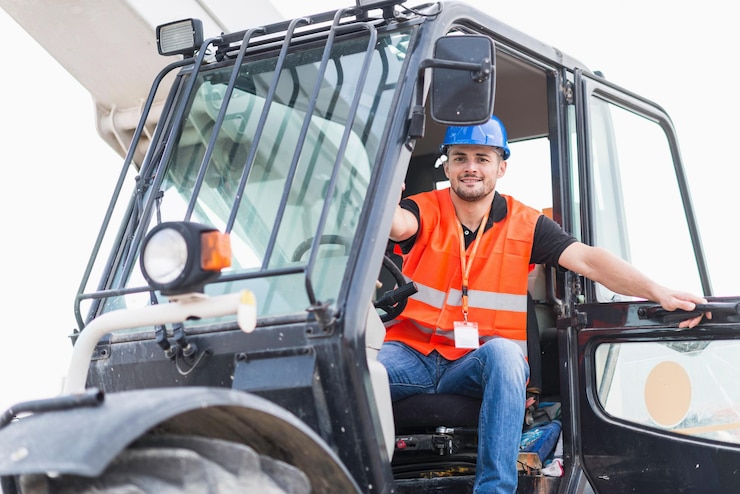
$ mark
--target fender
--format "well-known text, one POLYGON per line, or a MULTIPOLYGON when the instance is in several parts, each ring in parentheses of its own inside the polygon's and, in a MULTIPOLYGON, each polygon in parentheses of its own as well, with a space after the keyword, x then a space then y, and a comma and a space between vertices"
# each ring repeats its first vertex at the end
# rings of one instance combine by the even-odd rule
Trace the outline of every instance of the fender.
POLYGON ((211 437, 246 444, 258 452, 289 463, 302 470, 310 479, 314 492, 335 492, 340 493, 361 492, 343 463, 320 436, 288 411, 259 396, 224 388, 189 387, 139 390, 102 395, 99 406, 76 407, 28 415, 10 423, 0 430, 0 476, 6 476, 38 473, 69 474, 91 477, 99 476, 116 456, 135 440, 155 427, 161 432, 211 437))

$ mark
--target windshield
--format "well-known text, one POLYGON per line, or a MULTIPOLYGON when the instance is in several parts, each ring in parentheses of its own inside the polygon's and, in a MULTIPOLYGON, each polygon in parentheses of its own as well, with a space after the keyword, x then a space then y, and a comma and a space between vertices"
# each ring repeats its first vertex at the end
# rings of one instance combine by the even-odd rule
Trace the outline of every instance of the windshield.
MULTIPOLYGON (((373 168, 387 121, 393 113, 391 107, 409 39, 409 32, 377 33, 372 30, 335 41, 327 59, 322 60, 326 43, 289 51, 282 62, 277 54, 252 60, 248 56, 234 77, 232 64, 198 72, 181 127, 155 144, 161 164, 143 168, 139 195, 133 202, 131 218, 146 213, 147 231, 160 222, 188 219, 231 232, 232 266, 217 282, 205 288, 212 295, 248 288, 256 294, 259 316, 304 313, 310 304, 310 291, 323 303, 336 301, 349 260, 349 249, 355 235, 373 168), (322 245, 310 263, 312 239, 320 237, 322 245)), ((111 258, 117 260, 107 289, 120 292, 112 296, 102 296, 102 312, 127 307, 147 305, 152 301, 138 266, 138 248, 119 246, 111 258)), ((134 231, 137 227, 129 225, 122 230, 134 231)), ((163 125, 176 126, 163 118, 163 125)), ((157 303, 165 299, 158 293, 157 303)))

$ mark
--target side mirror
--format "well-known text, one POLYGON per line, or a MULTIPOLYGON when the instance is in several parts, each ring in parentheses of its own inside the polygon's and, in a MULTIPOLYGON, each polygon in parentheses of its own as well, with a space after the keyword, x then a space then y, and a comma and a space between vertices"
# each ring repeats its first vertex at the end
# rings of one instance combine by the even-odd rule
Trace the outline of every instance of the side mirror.
POLYGON ((493 41, 488 37, 476 35, 465 35, 461 36, 446 36, 438 39, 435 46, 434 59, 422 61, 422 67, 432 67, 431 102, 431 117, 438 123, 448 125, 477 125, 489 121, 493 112, 495 88, 495 55, 493 41))

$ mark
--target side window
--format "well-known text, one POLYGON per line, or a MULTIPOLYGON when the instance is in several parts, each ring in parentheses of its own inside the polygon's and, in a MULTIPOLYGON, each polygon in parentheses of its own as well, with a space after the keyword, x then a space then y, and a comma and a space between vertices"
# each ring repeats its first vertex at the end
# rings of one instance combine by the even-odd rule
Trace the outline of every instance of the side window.
POLYGON ((610 343, 598 346, 595 353, 597 396, 605 412, 613 417, 649 427, 701 438, 740 444, 740 388, 737 384, 737 355, 740 350, 740 341, 736 340, 610 343))
MULTIPOLYGON (((590 102, 591 148, 591 186, 594 220, 594 244, 609 250, 633 264, 649 276, 663 284, 688 291, 701 292, 700 280, 667 136, 658 123, 593 95, 590 102)), ((599 301, 619 300, 623 298, 599 285, 597 293, 599 301)))

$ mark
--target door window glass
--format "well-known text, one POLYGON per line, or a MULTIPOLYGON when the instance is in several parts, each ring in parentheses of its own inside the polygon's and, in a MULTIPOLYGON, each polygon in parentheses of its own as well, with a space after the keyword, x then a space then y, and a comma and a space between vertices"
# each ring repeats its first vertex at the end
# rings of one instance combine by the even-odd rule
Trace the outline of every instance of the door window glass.
POLYGON ((640 342, 601 344, 595 352, 597 394, 602 407, 611 416, 649 427, 697 437, 731 443, 740 444, 740 387, 737 383, 740 367, 737 356, 740 351, 740 340, 715 340, 707 341, 640 342))
MULTIPOLYGON (((670 147, 666 134, 659 123, 627 110, 597 97, 593 97, 590 104, 591 146, 591 192, 593 208, 593 240, 596 245, 607 249, 631 263, 660 283, 679 289, 701 293, 702 289, 670 147)), ((625 300, 600 285, 597 293, 599 301, 625 300)))

